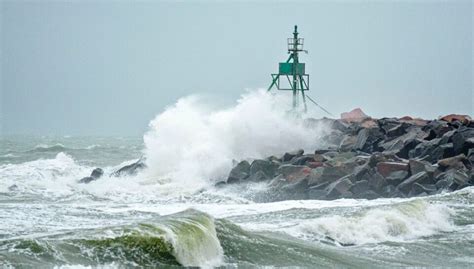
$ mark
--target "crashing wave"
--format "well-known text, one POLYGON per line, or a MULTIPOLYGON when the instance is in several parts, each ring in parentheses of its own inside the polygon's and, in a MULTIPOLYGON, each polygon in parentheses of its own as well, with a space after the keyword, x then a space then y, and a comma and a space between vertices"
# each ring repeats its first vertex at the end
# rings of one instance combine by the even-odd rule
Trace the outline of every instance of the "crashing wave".
POLYGON ((9 262, 7 258, 3 257, 5 253, 9 253, 8 257, 15 257, 12 252, 22 256, 25 264, 33 265, 37 263, 66 264, 76 264, 80 260, 82 265, 95 265, 116 263, 123 266, 143 266, 148 267, 178 265, 190 267, 212 267, 221 265, 223 261, 223 251, 216 234, 214 219, 207 214, 194 210, 188 210, 160 219, 156 222, 150 222, 104 229, 83 231, 82 235, 78 230, 75 235, 67 234, 61 236, 57 235, 47 238, 5 240, 0 243, 0 258, 5 258, 5 262, 9 262))

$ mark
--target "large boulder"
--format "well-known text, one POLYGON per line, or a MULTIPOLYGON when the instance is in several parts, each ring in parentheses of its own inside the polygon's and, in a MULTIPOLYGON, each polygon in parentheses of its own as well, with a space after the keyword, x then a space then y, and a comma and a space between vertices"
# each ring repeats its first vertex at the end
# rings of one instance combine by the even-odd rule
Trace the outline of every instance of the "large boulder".
POLYGON ((469 165, 469 164, 465 155, 463 154, 461 154, 456 156, 442 159, 438 160, 437 165, 442 169, 454 168, 459 169, 465 169, 465 163, 469 165))
POLYGON ((415 126, 410 126, 412 127, 407 128, 407 133, 400 136, 396 136, 385 140, 379 141, 378 148, 386 154, 393 154, 398 156, 402 158, 408 158, 409 151, 413 149, 420 143, 422 138, 426 134, 419 127, 415 126))
POLYGON ((369 178, 368 179, 369 186, 370 186, 372 190, 378 193, 379 193, 382 191, 383 187, 387 185, 387 182, 385 178, 381 175, 379 173, 375 172, 376 173, 371 174, 369 178))
POLYGON ((398 119, 394 118, 382 118, 377 120, 378 125, 384 134, 387 134, 388 131, 401 125, 401 123, 398 119))
POLYGON ((425 184, 433 184, 435 183, 432 179, 427 172, 420 172, 420 173, 413 175, 405 180, 397 186, 398 189, 405 194, 409 194, 410 191, 414 183, 425 184))
POLYGON ((378 150, 377 143, 381 141, 383 139, 383 135, 381 131, 377 128, 365 128, 360 130, 357 136, 357 140, 355 144, 354 145, 354 149, 369 153, 371 153, 378 150))
POLYGON ((311 186, 320 184, 326 181, 332 182, 340 178, 352 173, 356 164, 348 162, 350 163, 340 163, 339 165, 335 166, 321 167, 314 169, 309 173, 308 184, 311 186))
POLYGON ((227 179, 227 183, 232 183, 241 181, 249 177, 250 173, 250 165, 248 161, 245 160, 240 162, 231 170, 227 179))
POLYGON ((392 172, 385 178, 388 184, 395 186, 399 185, 402 182, 408 177, 409 173, 409 172, 404 170, 400 170, 398 171, 394 171, 392 172))
POLYGON ((368 180, 358 180, 360 181, 356 181, 351 187, 350 190, 354 195, 354 197, 359 198, 365 198, 363 197, 362 197, 364 193, 368 191, 370 188, 368 180))
POLYGON ((352 181, 350 179, 350 175, 343 177, 332 183, 326 188, 327 193, 326 197, 331 198, 329 199, 346 198, 352 198, 353 194, 349 191, 353 185, 352 181))
POLYGON ((255 174, 259 171, 261 171, 269 178, 273 178, 279 165, 278 163, 266 160, 262 160, 258 159, 253 161, 250 167, 249 171, 249 175, 251 176, 255 174))
POLYGON ((469 175, 465 172, 461 170, 451 169, 437 176, 437 180, 436 185, 439 189, 447 189, 452 191, 464 188, 465 187, 472 185, 474 182, 470 181, 470 179, 469 175))
POLYGON ((472 118, 471 117, 467 115, 454 114, 450 114, 439 118, 442 120, 451 123, 455 121, 458 121, 465 125, 469 124, 472 120, 472 118))
POLYGON ((304 154, 304 150, 301 149, 290 152, 287 152, 283 155, 282 160, 284 162, 288 162, 292 160, 293 158, 301 156, 304 154))
POLYGON ((255 173, 251 175, 246 179, 249 181, 258 182, 267 180, 272 179, 266 174, 262 171, 260 170, 255 173))
POLYGON ((354 149, 355 145, 357 142, 357 136, 352 135, 348 134, 349 135, 345 135, 341 141, 338 147, 339 150, 344 152, 345 151, 352 151, 350 150, 354 149))
POLYGON ((312 169, 306 166, 298 165, 294 165, 288 164, 286 165, 282 165, 277 169, 277 173, 285 178, 288 182, 292 182, 301 180, 309 177, 310 173, 311 173, 312 169))
POLYGON ((463 127, 458 129, 454 135, 452 136, 453 146, 454 153, 457 155, 462 153, 466 155, 468 154, 469 149, 470 149, 474 148, 474 128, 468 128, 463 126, 463 127))
POLYGON ((426 184, 414 183, 410 191, 409 196, 418 196, 422 194, 433 194, 437 192, 437 188, 436 185, 432 184, 426 184))
POLYGON ((441 138, 436 138, 429 141, 425 141, 417 145, 414 149, 409 151, 409 157, 412 159, 418 158, 423 159, 432 163, 434 163, 438 160, 443 158, 452 156, 454 152, 453 151, 453 144, 451 143, 445 144, 441 144, 441 138))
POLYGON ((432 140, 432 139, 441 137, 443 134, 451 130, 451 128, 446 122, 442 121, 435 120, 429 122, 422 128, 427 134, 427 135, 424 140, 432 140))
POLYGON ((366 119, 369 118, 360 108, 356 108, 349 112, 345 112, 341 114, 341 120, 345 122, 361 122, 366 119))
POLYGON ((414 159, 410 159, 409 162, 410 173, 413 175, 424 171, 432 175, 433 175, 434 171, 435 173, 436 167, 432 165, 428 162, 421 160, 414 159))
POLYGON ((399 171, 407 171, 409 170, 409 166, 407 163, 395 162, 380 162, 376 164, 377 170, 377 172, 383 176, 385 177, 389 176, 392 172, 399 171))
POLYGON ((83 178, 78 181, 79 183, 83 183, 86 184, 96 180, 100 178, 104 173, 104 171, 100 168, 95 168, 91 173, 91 175, 83 178))
POLYGON ((298 157, 294 157, 291 161, 290 163, 294 165, 305 165, 310 162, 315 162, 315 155, 311 154, 307 155, 303 155, 298 157))

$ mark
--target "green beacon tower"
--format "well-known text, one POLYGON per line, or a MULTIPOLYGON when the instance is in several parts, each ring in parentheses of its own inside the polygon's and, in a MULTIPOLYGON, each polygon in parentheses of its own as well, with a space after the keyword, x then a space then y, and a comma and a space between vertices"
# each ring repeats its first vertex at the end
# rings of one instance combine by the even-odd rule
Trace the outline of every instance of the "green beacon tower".
POLYGON ((305 73, 305 63, 301 63, 299 60, 299 52, 303 52, 307 53, 307 51, 303 50, 304 39, 298 37, 297 25, 294 26, 293 38, 288 38, 287 42, 289 58, 286 62, 280 62, 278 74, 271 74, 272 78, 272 81, 267 91, 269 91, 273 88, 279 90, 292 91, 293 101, 293 110, 300 110, 300 100, 299 96, 301 95, 302 104, 305 113, 307 109, 305 91, 309 91, 309 75, 305 73))

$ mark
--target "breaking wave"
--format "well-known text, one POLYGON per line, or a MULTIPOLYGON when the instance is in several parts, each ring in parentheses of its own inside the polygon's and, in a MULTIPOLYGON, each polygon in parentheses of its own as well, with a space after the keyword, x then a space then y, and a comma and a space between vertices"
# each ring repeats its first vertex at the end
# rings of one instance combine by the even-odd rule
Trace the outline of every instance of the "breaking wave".
POLYGON ((454 228, 452 221, 453 210, 444 205, 436 204, 431 204, 423 200, 415 200, 411 201, 384 207, 369 209, 356 215, 346 216, 331 216, 314 219, 300 224, 297 228, 299 232, 303 234, 303 237, 314 237, 322 239, 329 238, 343 245, 355 245, 393 241, 397 242, 411 240, 436 234, 442 232, 452 231, 454 228))
POLYGON ((223 250, 217 237, 213 218, 206 214, 195 210, 187 210, 161 219, 154 223, 150 222, 133 225, 108 228, 103 228, 99 230, 88 230, 74 234, 58 235, 42 238, 6 240, 0 243, 0 259, 6 262, 15 257, 14 253, 23 257, 23 265, 28 267, 40 262, 45 262, 53 264, 74 264, 80 261, 79 265, 105 264, 116 264, 110 267, 133 266, 170 266, 174 265, 207 267, 220 266, 223 262, 223 250), (8 257, 2 257, 5 253, 9 253, 8 257))
POLYGON ((224 179, 231 168, 234 160, 240 160, 250 158, 261 158, 300 148, 307 149, 314 149, 318 138, 325 131, 323 126, 311 126, 305 125, 303 119, 291 115, 286 111, 288 107, 287 100, 278 95, 267 94, 264 90, 260 90, 243 94, 235 106, 223 109, 213 109, 197 96, 190 96, 178 100, 176 104, 168 108, 154 119, 149 125, 150 130, 144 135, 146 161, 148 168, 148 176, 193 190, 207 186, 209 183, 224 179))
POLYGON ((79 165, 74 161, 72 157, 64 153, 60 152, 52 159, 43 159, 17 164, 10 164, 0 165, 0 173, 2 180, 0 187, 0 192, 7 192, 13 189, 23 192, 49 194, 54 196, 68 194, 72 193, 74 189, 66 188, 69 184, 76 184, 77 176, 90 173, 90 168, 79 165))

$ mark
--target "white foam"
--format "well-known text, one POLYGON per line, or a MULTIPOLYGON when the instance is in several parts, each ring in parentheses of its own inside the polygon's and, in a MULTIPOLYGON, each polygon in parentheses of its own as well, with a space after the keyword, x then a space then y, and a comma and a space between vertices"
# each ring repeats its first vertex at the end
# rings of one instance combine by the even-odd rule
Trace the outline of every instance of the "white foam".
POLYGON ((43 159, 17 164, 8 164, 0 166, 0 178, 1 176, 0 192, 9 192, 8 188, 15 185, 18 190, 22 192, 33 193, 42 193, 40 194, 55 196, 68 195, 74 192, 74 188, 71 186, 76 184, 77 177, 89 175, 90 168, 78 165, 69 155, 61 152, 57 154, 55 158, 51 159, 43 159))
POLYGON ((450 231, 454 229, 454 225, 451 220, 451 216, 454 212, 445 205, 435 204, 430 204, 423 200, 414 200, 409 202, 398 204, 388 207, 383 207, 370 209, 358 215, 343 216, 339 215, 326 217, 322 217, 303 222, 294 228, 290 229, 289 233, 302 237, 316 237, 323 238, 328 237, 338 242, 345 244, 359 244, 376 243, 388 241, 405 241, 433 235, 437 233, 450 231))
POLYGON ((301 148, 314 150, 318 137, 323 133, 324 127, 314 128, 305 127, 302 120, 288 115, 286 111, 288 107, 287 102, 278 96, 268 94, 263 90, 246 93, 240 98, 235 106, 224 109, 212 109, 196 96, 191 96, 180 99, 176 104, 168 108, 150 123, 150 130, 144 135, 146 161, 149 168, 146 172, 148 177, 169 183, 179 185, 175 190, 186 189, 193 191, 207 186, 214 181, 225 178, 232 167, 232 160, 240 160, 248 158, 261 158, 301 148))

